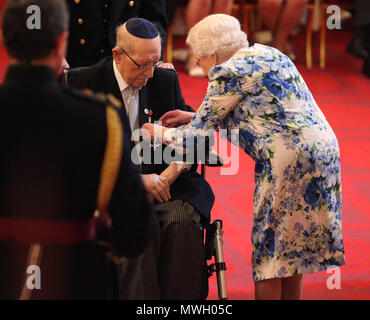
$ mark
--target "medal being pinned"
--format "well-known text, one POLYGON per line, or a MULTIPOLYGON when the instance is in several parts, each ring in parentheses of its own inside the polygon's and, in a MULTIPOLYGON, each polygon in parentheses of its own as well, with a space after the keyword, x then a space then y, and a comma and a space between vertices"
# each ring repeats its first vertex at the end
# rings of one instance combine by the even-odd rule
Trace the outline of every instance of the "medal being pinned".
POLYGON ((145 107, 144 112, 148 117, 148 122, 151 123, 152 121, 151 122, 151 117, 153 114, 152 110, 147 108, 146 109, 145 107))

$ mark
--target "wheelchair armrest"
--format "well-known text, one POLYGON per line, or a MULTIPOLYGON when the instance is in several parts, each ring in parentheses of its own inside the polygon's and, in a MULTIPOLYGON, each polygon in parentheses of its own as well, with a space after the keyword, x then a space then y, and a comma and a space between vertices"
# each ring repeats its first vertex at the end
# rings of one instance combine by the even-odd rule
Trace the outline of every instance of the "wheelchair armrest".
POLYGON ((211 148, 206 156, 204 164, 201 164, 210 167, 219 167, 225 164, 224 163, 224 162, 220 155, 215 151, 212 149, 211 148))
POLYGON ((62 81, 62 85, 67 88, 71 87, 70 86, 69 81, 69 77, 72 76, 77 73, 81 70, 88 68, 89 67, 75 67, 77 68, 65 69, 63 70, 62 81))
POLYGON ((206 150, 208 150, 208 151, 205 157, 204 162, 201 163, 201 174, 204 179, 205 177, 205 167, 219 167, 225 164, 223 160, 219 154, 211 148, 209 146, 209 141, 207 141, 206 144, 206 150))
POLYGON ((205 140, 204 147, 206 151, 204 162, 202 162, 202 167, 206 166, 211 167, 219 167, 223 165, 224 165, 224 163, 223 159, 219 156, 217 152, 210 147, 214 144, 214 140, 212 135, 212 137, 207 136, 205 140))

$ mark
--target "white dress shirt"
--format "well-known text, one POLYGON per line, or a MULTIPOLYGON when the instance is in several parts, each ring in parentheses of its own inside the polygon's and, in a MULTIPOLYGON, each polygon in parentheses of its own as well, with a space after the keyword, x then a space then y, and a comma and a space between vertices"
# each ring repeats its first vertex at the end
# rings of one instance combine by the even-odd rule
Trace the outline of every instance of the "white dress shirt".
POLYGON ((131 130, 133 131, 139 128, 139 89, 131 87, 123 78, 118 69, 114 60, 113 61, 113 66, 115 77, 118 83, 119 87, 125 106, 126 112, 129 118, 129 121, 131 126, 131 130))

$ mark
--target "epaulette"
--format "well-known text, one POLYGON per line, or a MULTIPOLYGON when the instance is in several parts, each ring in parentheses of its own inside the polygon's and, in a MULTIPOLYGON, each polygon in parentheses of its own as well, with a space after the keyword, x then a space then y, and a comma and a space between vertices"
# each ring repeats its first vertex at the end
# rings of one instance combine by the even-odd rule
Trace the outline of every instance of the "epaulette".
POLYGON ((111 106, 118 109, 122 107, 122 103, 115 97, 111 94, 107 94, 100 92, 93 92, 92 90, 88 89, 83 89, 79 90, 75 89, 69 89, 69 93, 77 97, 90 99, 92 101, 97 102, 106 106, 111 106))

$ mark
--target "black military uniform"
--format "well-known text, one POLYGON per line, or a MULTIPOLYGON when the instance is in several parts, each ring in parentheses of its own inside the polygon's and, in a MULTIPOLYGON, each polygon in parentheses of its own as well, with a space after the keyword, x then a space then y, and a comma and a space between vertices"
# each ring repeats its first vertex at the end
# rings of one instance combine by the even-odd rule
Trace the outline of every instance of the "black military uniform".
POLYGON ((71 67, 89 66, 94 64, 103 58, 111 55, 111 50, 115 46, 116 38, 116 28, 131 18, 138 17, 144 18, 154 23, 159 31, 162 41, 162 49, 163 51, 166 39, 167 22, 165 8, 163 0, 66 0, 70 10, 70 31, 67 60, 71 67))
MULTIPOLYGON (((3 121, 0 130, 1 151, 0 166, 0 299, 18 299, 25 283, 27 264, 37 264, 41 271, 41 289, 34 289, 30 298, 43 299, 103 299, 109 297, 105 251, 97 243, 91 222, 97 203, 97 194, 103 157, 107 139, 106 105, 110 100, 102 101, 95 97, 86 97, 79 93, 60 88, 51 69, 44 66, 31 66, 22 65, 10 67, 0 91, 0 103, 3 121), (40 258, 32 262, 31 244, 41 245, 38 251, 40 258)), ((130 164, 126 141, 119 172, 109 207, 112 222, 110 239, 116 251, 125 256, 133 256, 141 253, 151 240, 157 230, 155 217, 146 199, 146 194, 137 172, 130 164)))

